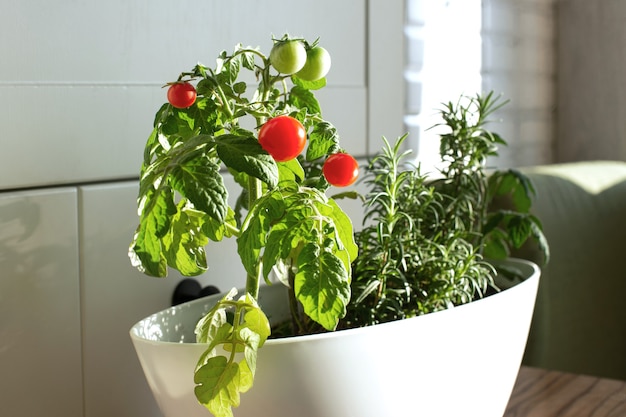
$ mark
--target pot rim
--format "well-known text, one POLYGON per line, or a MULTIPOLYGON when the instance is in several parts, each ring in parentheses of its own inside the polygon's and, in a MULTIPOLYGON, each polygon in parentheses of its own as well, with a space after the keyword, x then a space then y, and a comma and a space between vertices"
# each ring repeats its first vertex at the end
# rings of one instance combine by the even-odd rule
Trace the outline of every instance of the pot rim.
MULTIPOLYGON (((538 280, 541 271, 539 266, 533 262, 527 260, 516 258, 509 258, 495 263, 504 263, 515 264, 525 269, 524 280, 509 288, 492 295, 460 305, 443 310, 399 320, 377 324, 373 326, 367 326, 352 328, 314 334, 293 336, 266 340, 265 345, 278 345, 290 343, 296 343, 319 340, 323 340, 328 338, 347 337, 368 331, 369 328, 377 328, 384 326, 383 328, 388 328, 399 325, 407 320, 426 319, 436 313, 445 314, 449 314, 454 310, 469 308, 473 304, 488 302, 490 298, 506 293, 515 288, 526 285, 532 285, 533 278, 538 280)), ((152 319, 169 311, 175 311, 183 309, 199 303, 205 303, 210 300, 221 298, 225 293, 220 293, 197 299, 161 310, 150 315, 140 320, 133 325, 130 330, 130 336, 133 342, 139 342, 148 344, 174 346, 174 345, 187 346, 191 345, 200 346, 209 346, 206 343, 152 340, 139 335, 138 329, 148 322, 152 319)), ((276 286, 283 285, 277 282, 276 286)))

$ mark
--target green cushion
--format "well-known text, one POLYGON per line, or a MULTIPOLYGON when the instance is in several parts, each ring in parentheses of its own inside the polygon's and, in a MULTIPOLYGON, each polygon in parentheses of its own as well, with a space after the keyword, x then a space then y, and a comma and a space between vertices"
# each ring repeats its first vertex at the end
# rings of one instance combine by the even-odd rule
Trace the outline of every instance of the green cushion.
MULTIPOLYGON (((626 162, 594 161, 551 165, 522 169, 533 181, 537 193, 533 205, 533 213, 540 218, 551 249, 551 260, 543 269, 534 317, 524 361, 528 365, 579 373, 616 378, 626 380, 626 269, 624 265, 626 258, 626 162)), ((536 254, 526 253, 522 257, 537 260, 536 254)))

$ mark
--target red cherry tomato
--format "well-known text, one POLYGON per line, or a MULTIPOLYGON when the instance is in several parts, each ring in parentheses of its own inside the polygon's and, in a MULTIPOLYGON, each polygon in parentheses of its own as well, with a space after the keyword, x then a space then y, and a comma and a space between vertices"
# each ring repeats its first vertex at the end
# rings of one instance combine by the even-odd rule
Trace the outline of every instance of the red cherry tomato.
POLYGON ((167 95, 168 100, 171 105, 177 108, 187 108, 194 104, 197 96, 196 90, 194 86, 189 83, 185 82, 180 82, 171 85, 168 90, 167 95))
POLYGON ((338 153, 329 156, 325 162, 322 169, 324 176, 329 183, 334 186, 341 187, 349 186, 357 180, 359 172, 358 163, 354 157, 346 153, 338 153))
POLYGON ((291 160, 295 158, 301 153, 305 146, 306 142, 306 131, 302 124, 296 119, 286 115, 282 115, 269 120, 259 129, 258 139, 261 146, 266 151, 278 162, 283 162, 291 160))

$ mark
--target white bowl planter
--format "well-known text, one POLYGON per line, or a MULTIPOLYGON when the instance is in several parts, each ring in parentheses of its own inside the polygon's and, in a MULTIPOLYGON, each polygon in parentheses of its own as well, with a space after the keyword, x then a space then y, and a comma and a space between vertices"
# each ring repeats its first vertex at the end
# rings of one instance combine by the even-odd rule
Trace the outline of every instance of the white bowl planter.
MULTIPOLYGON (((369 327, 322 334, 267 341, 259 353, 255 383, 249 392, 242 394, 241 406, 233 411, 236 417, 300 417, 463 416, 502 417, 518 372, 526 342, 535 301, 540 271, 534 263, 518 260, 511 260, 528 278, 513 287, 481 300, 447 310, 410 319, 369 327)), ((165 417, 198 417, 211 415, 194 397, 193 368, 206 345, 195 344, 194 328, 197 321, 221 296, 211 296, 161 311, 139 322, 131 329, 130 334, 150 386, 165 417)), ((280 284, 261 289, 260 303, 272 322, 288 315, 285 290, 280 284)))

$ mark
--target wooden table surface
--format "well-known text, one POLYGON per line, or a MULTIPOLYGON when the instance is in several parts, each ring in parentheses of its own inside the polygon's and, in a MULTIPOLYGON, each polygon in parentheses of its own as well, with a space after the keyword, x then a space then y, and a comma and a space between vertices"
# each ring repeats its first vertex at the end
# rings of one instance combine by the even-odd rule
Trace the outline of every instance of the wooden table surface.
POLYGON ((522 366, 504 417, 626 417, 626 381, 613 380, 526 367, 522 366))

